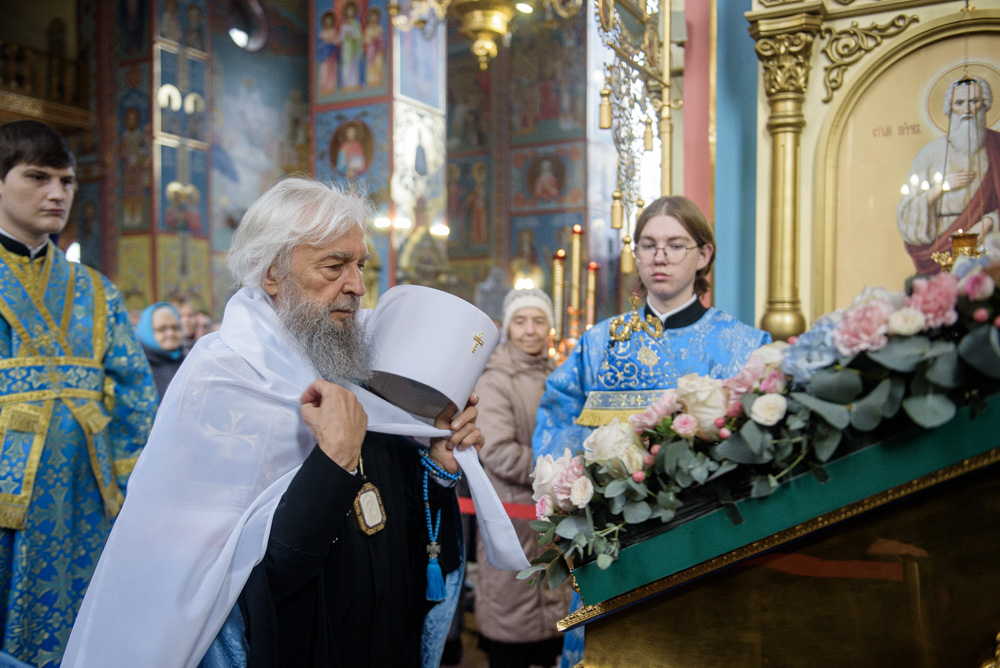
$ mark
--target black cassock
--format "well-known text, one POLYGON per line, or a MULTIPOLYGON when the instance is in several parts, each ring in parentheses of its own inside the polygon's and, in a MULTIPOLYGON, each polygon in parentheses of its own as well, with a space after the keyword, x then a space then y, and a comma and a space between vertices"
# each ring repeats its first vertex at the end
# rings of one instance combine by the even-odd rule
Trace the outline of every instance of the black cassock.
MULTIPOLYGON (((289 485, 274 514, 265 558, 253 570, 239 598, 250 648, 248 668, 295 667, 382 668, 419 666, 422 623, 433 603, 426 601, 427 529, 422 490, 423 469, 419 461, 418 443, 406 438, 369 432, 362 447, 363 474, 351 475, 315 447, 289 485), (379 489, 387 520, 383 530, 370 536, 360 530, 353 507, 355 496, 367 479, 379 489)), ((445 575, 459 566, 457 507, 454 491, 430 480, 428 486, 432 516, 442 510, 438 541, 443 548, 439 559, 445 575)))

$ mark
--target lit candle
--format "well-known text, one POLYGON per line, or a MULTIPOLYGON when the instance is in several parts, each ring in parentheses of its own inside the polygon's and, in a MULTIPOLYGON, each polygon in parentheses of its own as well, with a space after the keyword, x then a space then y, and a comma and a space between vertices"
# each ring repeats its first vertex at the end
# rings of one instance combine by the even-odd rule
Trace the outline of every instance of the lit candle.
POLYGON ((582 226, 574 225, 572 230, 570 264, 570 329, 569 336, 574 339, 579 337, 579 324, 581 312, 581 287, 580 282, 581 266, 582 226))
POLYGON ((588 265, 586 291, 586 329, 590 329, 595 324, 596 310, 596 297, 597 281, 598 263, 591 261, 588 265))
POLYGON ((553 258, 553 307, 554 311, 553 336, 553 341, 556 345, 562 340, 563 334, 563 323, 565 308, 564 297, 565 263, 566 251, 560 248, 555 254, 553 258))

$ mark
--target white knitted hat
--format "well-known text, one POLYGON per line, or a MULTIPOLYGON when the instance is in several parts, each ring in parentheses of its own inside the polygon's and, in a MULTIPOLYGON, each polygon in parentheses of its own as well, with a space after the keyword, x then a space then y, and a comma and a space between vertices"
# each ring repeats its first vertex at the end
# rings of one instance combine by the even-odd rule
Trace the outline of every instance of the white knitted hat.
POLYGON ((548 319, 549 328, 553 326, 554 320, 552 303, 550 297, 543 291, 536 288, 530 289, 511 289, 504 298, 503 307, 503 320, 501 329, 502 335, 505 339, 509 336, 508 329, 511 321, 518 310, 528 307, 534 307, 540 309, 548 319))

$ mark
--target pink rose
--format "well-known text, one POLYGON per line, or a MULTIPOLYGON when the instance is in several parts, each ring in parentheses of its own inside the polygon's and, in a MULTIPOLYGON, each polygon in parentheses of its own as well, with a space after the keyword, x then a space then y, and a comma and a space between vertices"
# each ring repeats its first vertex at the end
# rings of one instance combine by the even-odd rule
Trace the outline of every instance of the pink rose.
POLYGON ((958 289, 962 291, 970 300, 977 301, 985 300, 992 296, 995 289, 995 283, 992 277, 984 272, 980 270, 968 274, 960 283, 958 289))
POLYGON ((578 456, 572 458, 568 465, 560 473, 556 479, 553 486, 556 501, 561 508, 568 509, 570 502, 570 497, 573 486, 577 479, 584 476, 584 465, 582 459, 578 456))
POLYGON ((694 416, 686 413, 681 413, 673 418, 672 424, 672 428, 675 433, 682 438, 692 438, 697 434, 699 426, 698 421, 694 416))
POLYGON ((779 369, 775 369, 768 374, 761 382, 759 388, 762 393, 779 393, 784 391, 787 381, 785 374, 779 369))
POLYGON ((984 307, 980 307, 975 310, 972 315, 973 318, 976 322, 983 323, 987 322, 989 319, 989 313, 988 309, 984 307))
POLYGON ((766 363, 761 356, 752 354, 736 376, 723 381, 723 386, 729 390, 730 405, 739 403, 744 395, 756 387, 766 372, 766 363))
POLYGON ((553 515, 555 511, 555 506, 554 501, 550 495, 542 495, 536 502, 535 510, 537 519, 543 520, 553 515))
POLYGON ((957 320, 957 313, 955 307, 958 291, 958 277, 948 272, 942 272, 929 279, 915 279, 912 283, 912 294, 908 301, 907 305, 917 308, 924 314, 926 321, 925 329, 935 328, 953 325, 957 320))
POLYGON ((668 389, 642 413, 629 416, 628 420, 638 435, 647 430, 653 430, 668 416, 679 411, 681 407, 677 400, 677 393, 675 389, 668 389))
POLYGON ((862 351, 869 350, 876 351, 885 346, 888 340, 886 335, 889 316, 893 311, 893 307, 886 301, 873 300, 862 305, 849 308, 844 313, 842 321, 835 329, 833 333, 834 344, 840 354, 846 356, 852 356, 862 351))

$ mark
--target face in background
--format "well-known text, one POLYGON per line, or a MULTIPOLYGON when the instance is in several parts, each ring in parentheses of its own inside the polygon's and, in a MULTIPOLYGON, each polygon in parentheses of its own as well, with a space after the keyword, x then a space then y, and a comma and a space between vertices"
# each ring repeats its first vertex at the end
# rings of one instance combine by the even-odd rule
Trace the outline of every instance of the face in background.
POLYGON ((200 338, 211 331, 212 323, 212 318, 206 313, 200 312, 196 314, 195 340, 196 339, 200 338))
POLYGON ((72 167, 58 168, 37 166, 21 163, 12 167, 0 182, 0 227, 29 247, 34 248, 44 243, 50 234, 58 233, 65 227, 76 190, 75 171, 72 167))
POLYGON ((181 319, 180 322, 182 329, 184 338, 190 340, 195 338, 197 323, 197 313, 193 305, 189 303, 184 303, 177 307, 181 319))
POLYGON ((154 312, 151 319, 151 323, 155 339, 158 346, 165 352, 172 352, 181 346, 181 324, 171 310, 167 308, 160 308, 154 312))
POLYGON ((640 236, 636 241, 636 261, 640 280, 647 289, 651 305, 662 313, 672 310, 682 305, 695 294, 694 287, 697 271, 707 266, 715 249, 710 243, 699 247, 681 222, 672 216, 659 215, 650 219, 643 228, 640 236), (663 249, 673 247, 672 253, 679 253, 682 247, 687 248, 682 259, 676 262, 669 262, 663 249), (640 249, 647 244, 659 247, 651 257, 643 257, 640 249))
POLYGON ((551 327, 547 317, 543 311, 536 307, 524 307, 517 310, 511 319, 508 331, 508 337, 516 348, 529 355, 539 355, 546 350, 551 327))

